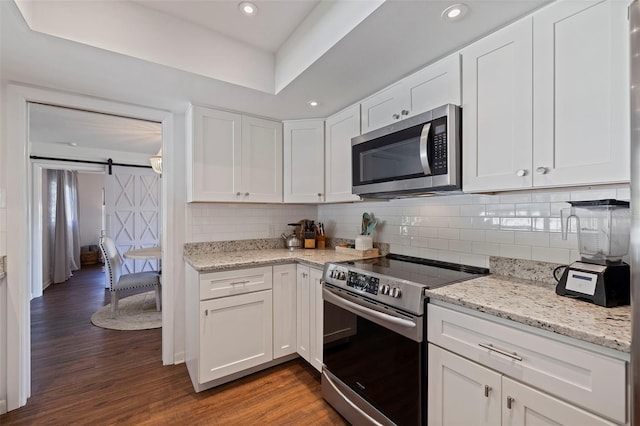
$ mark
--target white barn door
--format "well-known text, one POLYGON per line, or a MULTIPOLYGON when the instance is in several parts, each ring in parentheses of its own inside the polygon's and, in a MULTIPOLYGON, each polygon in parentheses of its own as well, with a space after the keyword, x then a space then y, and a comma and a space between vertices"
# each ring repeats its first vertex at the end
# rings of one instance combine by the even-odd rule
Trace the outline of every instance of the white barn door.
MULTIPOLYGON (((113 239, 119 252, 122 256, 129 250, 160 245, 160 238, 161 220, 160 216, 161 206, 160 200, 161 188, 159 177, 152 169, 133 167, 113 166, 112 175, 106 174, 105 191, 105 234, 113 239)), ((158 260, 132 260, 123 258, 123 273, 132 273, 159 269, 158 260)))

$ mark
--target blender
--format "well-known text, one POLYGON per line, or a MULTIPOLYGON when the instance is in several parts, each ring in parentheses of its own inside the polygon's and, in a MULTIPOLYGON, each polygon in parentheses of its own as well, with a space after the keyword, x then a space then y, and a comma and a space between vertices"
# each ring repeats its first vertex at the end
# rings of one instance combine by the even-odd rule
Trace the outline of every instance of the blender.
POLYGON ((630 304, 630 266, 621 259, 628 253, 630 237, 630 218, 629 202, 610 199, 604 200, 582 201, 569 202, 572 207, 561 210, 562 237, 566 240, 571 218, 575 219, 578 243, 581 259, 567 267, 556 287, 556 294, 582 299, 601 306, 610 307, 630 304))

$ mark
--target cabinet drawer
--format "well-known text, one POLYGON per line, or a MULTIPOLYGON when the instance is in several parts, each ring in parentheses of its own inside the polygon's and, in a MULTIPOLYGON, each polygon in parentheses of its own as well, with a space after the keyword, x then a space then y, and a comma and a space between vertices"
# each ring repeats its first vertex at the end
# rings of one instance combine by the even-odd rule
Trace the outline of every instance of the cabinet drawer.
POLYGON ((270 289, 272 288, 272 266, 267 267, 219 272, 204 274, 200 274, 200 300, 204 300, 270 289))
POLYGON ((621 423, 626 423, 626 362, 536 334, 464 313, 430 304, 428 308, 428 341, 502 373, 515 379, 621 423))

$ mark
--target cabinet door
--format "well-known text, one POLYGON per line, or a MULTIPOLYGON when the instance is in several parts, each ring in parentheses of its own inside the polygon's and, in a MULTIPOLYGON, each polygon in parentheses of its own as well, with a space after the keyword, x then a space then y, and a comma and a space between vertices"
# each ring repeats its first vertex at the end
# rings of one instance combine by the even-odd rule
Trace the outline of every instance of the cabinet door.
POLYGON ((361 199, 352 193, 352 176, 351 172, 352 164, 351 138, 360 135, 360 105, 354 105, 326 119, 325 150, 325 202, 332 202, 357 201, 361 199))
POLYGON ((534 186, 548 186, 603 183, 628 181, 630 176, 629 161, 629 57, 627 9, 628 1, 566 1, 553 4, 534 15, 534 68, 534 186))
POLYGON ((273 357, 276 358, 295 353, 297 349, 296 342, 297 337, 296 320, 297 313, 296 309, 297 303, 296 296, 296 265, 292 264, 290 265, 277 265, 273 267, 273 357))
POLYGON ((187 159, 188 181, 187 201, 239 201, 239 197, 235 194, 240 190, 242 177, 241 168, 242 149, 241 144, 241 115, 202 107, 192 106, 188 114, 190 119, 188 125, 190 134, 187 141, 188 151, 187 159))
POLYGON ((526 188, 532 185, 531 171, 532 159, 532 19, 527 18, 485 37, 462 51, 463 109, 462 119, 463 161, 463 191, 500 190, 526 188))
POLYGON ((283 174, 282 166, 283 156, 282 123, 252 117, 242 116, 242 186, 241 193, 244 201, 255 202, 282 202, 283 174))
POLYGON ((310 280, 310 309, 311 313, 310 326, 310 362, 318 371, 322 372, 323 358, 323 310, 322 287, 322 279, 323 271, 318 269, 310 268, 309 274, 310 280))
POLYGON ((290 202, 315 203, 324 201, 324 120, 303 120, 284 122, 284 202, 290 202))
POLYGON ((547 425, 551 426, 564 425, 579 425, 583 426, 610 425, 615 424, 541 392, 503 376, 502 381, 502 426, 547 425))
POLYGON ((200 368, 199 382, 203 383, 216 379, 268 362, 273 359, 272 318, 272 290, 258 292, 204 301, 200 302, 200 352, 199 356, 200 368))
POLYGON ((406 98, 403 85, 399 82, 384 89, 361 102, 361 129, 363 134, 385 126, 399 120, 401 117, 400 113, 402 108, 402 103, 406 98))
POLYGON ((495 372, 429 343, 428 350, 428 424, 441 426, 476 425, 499 425, 501 417, 501 375, 495 372))
POLYGON ((309 268, 301 265, 297 265, 297 277, 296 300, 296 317, 297 351, 299 355, 309 362, 311 361, 310 340, 310 321, 311 317, 310 308, 310 285, 309 268))
POLYGON ((403 98, 401 103, 400 118, 404 118, 422 113, 446 104, 461 105, 461 80, 460 57, 457 53, 410 75, 402 81, 403 98))

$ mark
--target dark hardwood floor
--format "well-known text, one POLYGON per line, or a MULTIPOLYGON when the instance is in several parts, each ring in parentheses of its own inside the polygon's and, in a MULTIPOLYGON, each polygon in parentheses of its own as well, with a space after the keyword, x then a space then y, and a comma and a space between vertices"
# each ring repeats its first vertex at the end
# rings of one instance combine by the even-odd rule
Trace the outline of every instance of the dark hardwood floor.
POLYGON ((99 266, 85 267, 65 283, 50 286, 42 297, 31 302, 32 340, 32 395, 26 406, 0 416, 0 425, 100 425, 123 424, 148 425, 345 425, 345 421, 320 397, 319 373, 299 359, 198 394, 193 390, 185 365, 161 366, 161 329, 134 331, 118 331, 102 329, 91 324, 90 316, 110 300, 104 285, 104 277, 99 266))

